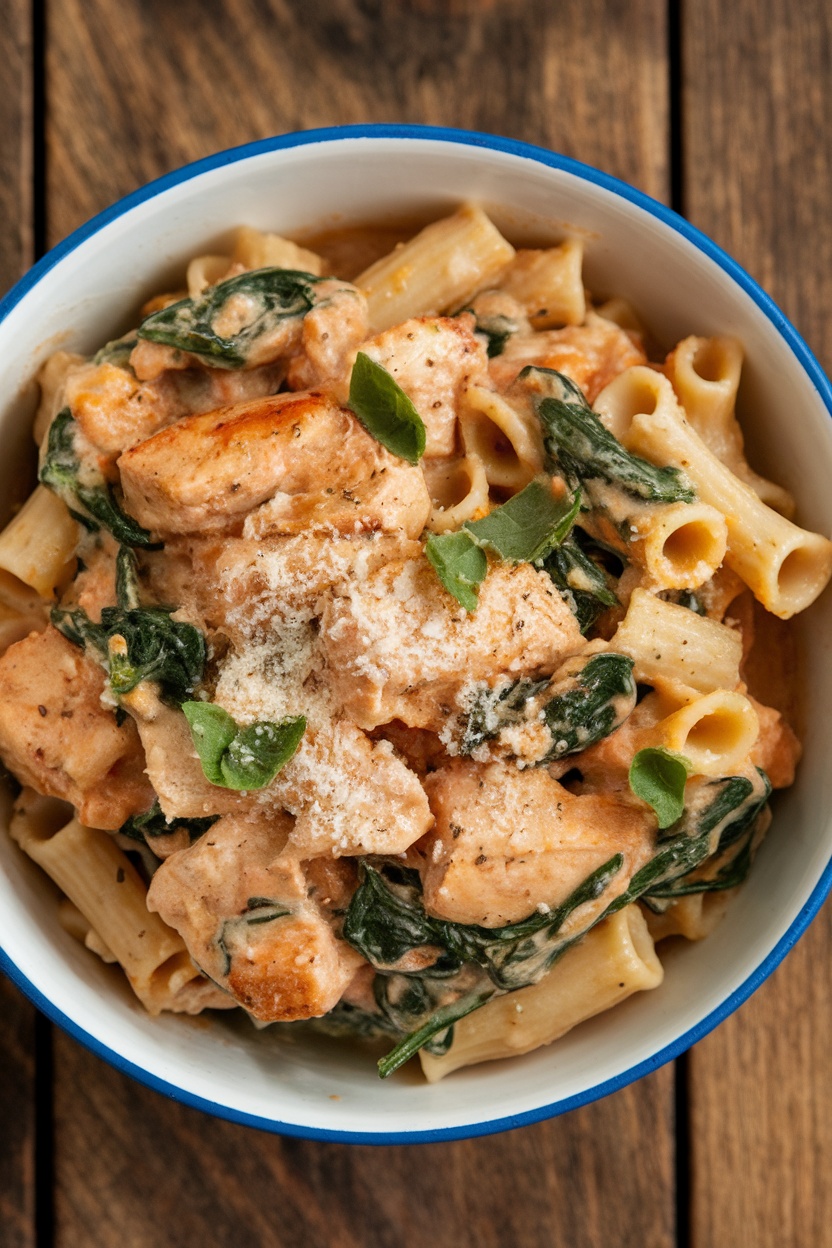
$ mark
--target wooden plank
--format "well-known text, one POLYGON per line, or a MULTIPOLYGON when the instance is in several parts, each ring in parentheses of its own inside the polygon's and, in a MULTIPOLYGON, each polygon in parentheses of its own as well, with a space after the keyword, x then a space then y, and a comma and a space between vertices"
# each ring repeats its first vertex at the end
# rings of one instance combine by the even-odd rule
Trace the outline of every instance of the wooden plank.
MULTIPOLYGON (((52 241, 140 182, 217 148, 276 132, 341 122, 400 120, 491 129, 554 147, 604 167, 665 198, 668 192, 665 4, 662 0, 569 0, 554 7, 548 0, 407 0, 335 0, 324 6, 289 0, 228 0, 219 17, 196 0, 51 0, 49 50, 49 218, 52 241)), ((283 1245, 527 1245, 564 1242, 589 1248, 602 1242, 668 1248, 674 1243, 673 1076, 669 1068, 603 1102, 549 1123, 492 1139, 415 1148, 370 1149, 281 1140, 204 1118, 142 1089, 101 1065, 63 1036, 56 1045, 56 1228, 59 1247, 171 1248, 197 1243, 283 1245)))
POLYGON ((550 146, 629 179, 659 198, 667 194, 667 132, 665 6, 657 0, 640 0, 625 7, 613 0, 551 4, 549 0, 467 0, 468 16, 448 16, 447 0, 380 0, 363 6, 351 0, 309 5, 301 0, 235 0, 211 15, 199 0, 113 3, 109 0, 58 0, 50 7, 49 80, 50 154, 48 186, 52 241, 96 211, 151 178, 214 150, 276 133, 319 126, 374 121, 410 121, 491 130, 550 146))
MULTIPOLYGON (((0 976, 0 1124, 3 1130, 0 1151, 0 1240, 5 1248, 34 1248, 35 1231, 35 1011, 9 982, 0 976)), ((0 31, 0 215, 5 227, 0 233, 0 293, 4 293, 33 260, 32 85, 31 7, 27 0, 13 0, 5 5, 0 31)))
POLYGON ((203 1243, 222 1248, 248 1243, 263 1248, 418 1248, 537 1248, 542 1244, 595 1248, 607 1242, 623 1248, 662 1248, 674 1244, 669 1140, 673 1127, 668 1072, 661 1073, 604 1101, 557 1120, 486 1139, 418 1146, 368 1147, 280 1139, 212 1119, 172 1103, 93 1061, 77 1046, 63 1037, 58 1045, 56 1118, 58 1131, 58 1246, 67 1248, 186 1248, 203 1243))
MULTIPOLYGON (((687 214, 741 261, 768 289, 812 345, 826 369, 832 368, 832 241, 828 208, 832 187, 832 140, 820 120, 832 116, 832 11, 824 0, 810 0, 795 6, 787 0, 706 0, 684 7, 684 145, 687 214)), ((778 1248, 783 1245, 832 1245, 832 1055, 827 1039, 832 1025, 832 1001, 826 969, 832 957, 832 916, 828 906, 804 939, 751 1001, 694 1050, 690 1060, 692 1155, 692 1243, 695 1248, 730 1245, 778 1248)), ((775 825, 772 835, 789 833, 775 825)))

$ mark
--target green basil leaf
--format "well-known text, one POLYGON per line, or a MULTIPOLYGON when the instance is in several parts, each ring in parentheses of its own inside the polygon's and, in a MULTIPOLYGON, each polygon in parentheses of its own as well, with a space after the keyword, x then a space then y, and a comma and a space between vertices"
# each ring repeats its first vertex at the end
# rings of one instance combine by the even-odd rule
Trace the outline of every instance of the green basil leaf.
POLYGON ((541 560, 554 548, 563 542, 572 528, 581 507, 581 489, 561 499, 555 499, 548 483, 536 479, 507 501, 480 520, 466 522, 463 529, 471 534, 478 545, 489 547, 505 561, 517 563, 541 560))
POLYGON ((412 402, 387 371, 363 352, 358 352, 351 375, 348 405, 366 430, 389 451, 413 464, 418 463, 424 453, 426 440, 425 426, 412 402))
POLYGON ((241 791, 256 790, 267 785, 295 753, 306 728, 306 719, 302 715, 279 722, 257 721, 240 729, 229 713, 215 704, 191 700, 182 705, 205 776, 213 785, 241 791))
POLYGON ((487 573, 488 565, 485 553, 470 535, 463 530, 455 533, 435 534, 430 536, 426 543, 425 554, 446 590, 470 613, 476 610, 479 588, 487 573))
POLYGON ((664 829, 675 823, 684 812, 685 787, 690 767, 689 760, 677 753, 660 748, 649 748, 641 749, 634 757, 629 772, 629 784, 633 793, 651 806, 657 815, 659 829, 664 829))

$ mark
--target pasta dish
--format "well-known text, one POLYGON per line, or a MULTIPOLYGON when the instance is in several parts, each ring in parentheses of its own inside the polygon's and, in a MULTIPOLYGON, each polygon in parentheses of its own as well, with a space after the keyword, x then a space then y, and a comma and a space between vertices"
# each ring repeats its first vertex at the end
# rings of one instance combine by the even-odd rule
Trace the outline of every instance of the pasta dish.
POLYGON ((749 467, 735 408, 744 351, 733 337, 687 337, 664 356, 624 300, 585 292, 581 241, 516 251, 478 205, 463 205, 357 273, 281 236, 240 227, 230 253, 192 259, 183 289, 150 299, 133 329, 86 358, 61 350, 44 365, 34 435, 39 448, 38 487, 0 535, 0 756, 18 784, 10 836, 57 884, 59 921, 96 956, 118 965, 150 1014, 242 1008, 257 1025, 302 1023, 336 1035, 386 1038, 382 1077, 418 1054, 429 1081, 476 1062, 530 1051, 663 978, 656 943, 707 936, 746 877, 770 821, 770 791, 791 784, 801 749, 774 677, 788 667, 790 617, 812 604, 832 575, 832 541, 797 526, 791 494, 749 467))

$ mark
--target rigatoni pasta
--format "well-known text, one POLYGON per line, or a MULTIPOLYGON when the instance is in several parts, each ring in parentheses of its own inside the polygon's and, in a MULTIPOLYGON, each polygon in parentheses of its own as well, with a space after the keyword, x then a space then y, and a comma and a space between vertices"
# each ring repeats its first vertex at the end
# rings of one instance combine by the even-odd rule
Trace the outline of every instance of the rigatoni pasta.
POLYGON ((386 1036, 385 1077, 417 1053, 431 1082, 469 1064, 528 1052, 663 978, 655 941, 704 936, 750 869, 768 824, 771 786, 789 784, 800 752, 796 736, 753 685, 751 592, 781 617, 810 604, 830 578, 832 543, 786 520, 790 498, 749 468, 738 423, 742 349, 728 337, 683 340, 663 362, 648 363, 637 316, 621 296, 595 306, 583 282, 581 241, 517 251, 476 204, 428 225, 350 282, 327 261, 327 237, 299 242, 243 226, 225 251, 191 259, 179 293, 163 293, 146 303, 135 328, 86 359, 61 353, 45 366, 36 429, 40 485, 0 536, 0 756, 23 783, 11 835, 62 891, 58 920, 93 954, 118 964, 148 1011, 241 1007, 259 1026, 313 1026, 340 1037, 386 1036))

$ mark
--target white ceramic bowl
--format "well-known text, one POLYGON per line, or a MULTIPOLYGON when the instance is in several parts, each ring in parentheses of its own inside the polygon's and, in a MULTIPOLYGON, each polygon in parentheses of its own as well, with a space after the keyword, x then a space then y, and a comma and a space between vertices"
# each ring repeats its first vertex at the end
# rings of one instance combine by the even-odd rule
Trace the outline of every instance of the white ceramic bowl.
MULTIPOLYGON (((450 131, 385 126, 309 132, 259 142, 203 160, 143 188, 98 216, 49 253, 0 303, 0 435, 9 450, 0 467, 0 486, 10 491, 19 469, 14 453, 25 444, 34 400, 33 373, 58 345, 89 352, 128 324, 142 298, 165 286, 190 255, 216 249, 225 232, 239 222, 285 233, 413 215, 440 216, 463 199, 477 199, 510 234, 555 240, 572 230, 587 239, 587 282, 594 291, 626 295, 664 345, 690 334, 729 332, 740 337, 748 354, 740 398, 756 463, 797 494, 801 522, 826 534, 832 530, 832 389, 805 344, 761 289, 715 245, 669 210, 604 174, 554 154, 501 138, 450 131)), ((285 1133, 344 1141, 399 1142, 478 1135, 543 1119, 607 1094, 672 1059, 736 1009, 776 966, 814 917, 832 882, 832 770, 828 764, 832 698, 831 595, 826 595, 801 621, 807 675, 805 753, 796 787, 776 800, 775 821, 748 882, 715 934, 703 943, 667 952, 665 983, 525 1058, 468 1069, 431 1088, 407 1073, 381 1083, 367 1054, 323 1038, 285 1040, 242 1023, 146 1016, 115 973, 92 957, 58 926, 51 887, 5 837, 0 838, 1 966, 46 1014, 98 1054, 155 1089, 226 1118, 285 1133)))

